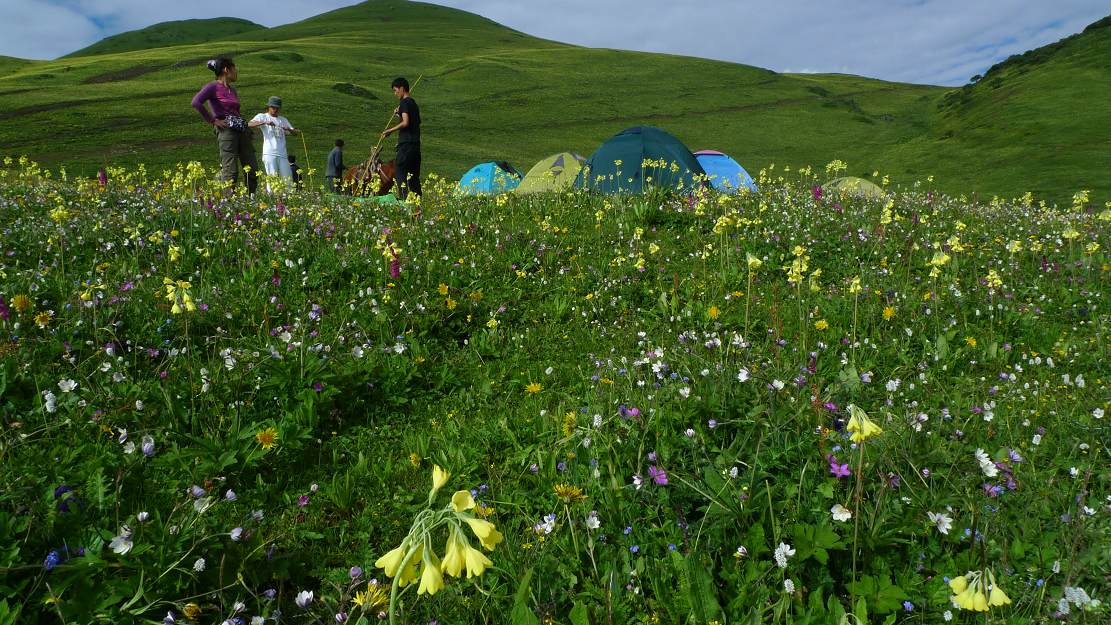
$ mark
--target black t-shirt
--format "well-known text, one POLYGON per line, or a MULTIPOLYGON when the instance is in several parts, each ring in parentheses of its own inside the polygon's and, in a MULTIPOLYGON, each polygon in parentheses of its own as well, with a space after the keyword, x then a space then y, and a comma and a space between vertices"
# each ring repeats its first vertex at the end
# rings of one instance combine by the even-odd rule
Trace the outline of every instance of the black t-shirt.
POLYGON ((409 117, 409 123, 407 127, 401 128, 398 132, 398 144, 411 143, 420 144, 420 130, 421 120, 419 108, 414 99, 410 97, 406 97, 400 101, 398 109, 399 116, 406 112, 409 117))

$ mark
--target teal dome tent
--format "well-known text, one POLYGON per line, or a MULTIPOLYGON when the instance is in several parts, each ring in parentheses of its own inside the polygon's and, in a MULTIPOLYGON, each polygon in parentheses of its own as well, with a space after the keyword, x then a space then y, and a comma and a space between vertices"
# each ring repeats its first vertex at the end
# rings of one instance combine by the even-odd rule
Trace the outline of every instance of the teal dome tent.
POLYGON ((575 187, 610 194, 643 192, 647 188, 660 188, 682 192, 691 192, 701 186, 705 171, 691 152, 681 141, 661 129, 649 126, 640 126, 624 130, 607 141, 592 154, 575 180, 575 187))

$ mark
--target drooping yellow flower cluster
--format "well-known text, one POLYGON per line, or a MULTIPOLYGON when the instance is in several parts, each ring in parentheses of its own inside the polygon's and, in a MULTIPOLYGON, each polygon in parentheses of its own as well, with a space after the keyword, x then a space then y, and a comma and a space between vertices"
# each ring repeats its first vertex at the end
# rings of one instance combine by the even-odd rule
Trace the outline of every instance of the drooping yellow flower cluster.
POLYGON ((808 262, 810 258, 806 253, 807 250, 801 246, 796 246, 793 251, 794 257, 790 264, 784 266, 783 269, 787 274, 788 282, 793 285, 798 285, 802 280, 804 275, 808 269, 808 262))
MULTIPOLYGON (((468 490, 459 490, 454 493, 449 504, 441 509, 426 509, 417 514, 409 533, 399 546, 386 553, 375 562, 375 566, 382 569, 400 588, 419 580, 418 594, 434 594, 444 588, 444 574, 460 578, 465 570, 468 578, 481 576, 492 563, 483 552, 471 546, 463 526, 467 526, 484 549, 491 552, 504 538, 490 521, 474 517, 476 503, 468 490), (442 560, 432 547, 433 531, 446 526, 448 533, 442 560)), ((429 495, 429 507, 434 502, 437 493, 451 476, 436 464, 432 475, 433 485, 429 495)))
POLYGON ((872 437, 882 433, 882 429, 872 421, 864 411, 854 404, 849 405, 850 418, 846 427, 851 434, 850 439, 854 442, 862 442, 872 437))
POLYGON ((952 599, 961 609, 983 612, 987 611, 990 607, 996 607, 1012 603, 1010 599, 998 585, 991 570, 986 569, 982 571, 970 571, 964 575, 955 578, 949 581, 949 586, 955 594, 952 599))
POLYGON ((191 283, 187 281, 177 280, 172 280, 169 278, 164 278, 163 282, 166 292, 166 299, 172 302, 171 311, 172 314, 180 314, 183 310, 191 312, 196 311, 196 306, 191 295, 191 283))

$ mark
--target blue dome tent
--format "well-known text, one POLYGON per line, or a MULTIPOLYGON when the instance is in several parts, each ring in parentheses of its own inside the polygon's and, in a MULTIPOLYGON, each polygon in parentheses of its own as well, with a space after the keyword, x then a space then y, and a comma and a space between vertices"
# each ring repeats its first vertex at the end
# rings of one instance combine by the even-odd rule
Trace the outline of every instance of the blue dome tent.
POLYGON ((477 164, 469 170, 460 178, 457 188, 458 192, 469 195, 497 194, 514 190, 521 182, 523 175, 510 164, 504 161, 492 162, 477 164))
POLYGON ((704 150, 693 153, 707 174, 714 189, 721 192, 735 192, 744 187, 754 193, 757 189, 753 179, 745 169, 731 157, 721 152, 710 150, 704 150))

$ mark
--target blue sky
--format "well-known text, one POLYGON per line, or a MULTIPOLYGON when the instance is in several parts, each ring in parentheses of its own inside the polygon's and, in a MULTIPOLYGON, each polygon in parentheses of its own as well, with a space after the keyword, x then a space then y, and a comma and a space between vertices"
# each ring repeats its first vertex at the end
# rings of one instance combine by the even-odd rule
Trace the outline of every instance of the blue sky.
MULTIPOLYGON (((783 72, 843 72, 897 81, 958 85, 1002 59, 1075 33, 1111 12, 1106 0, 647 0, 435 0, 439 3, 477 13, 529 34, 580 45, 682 54, 744 63, 783 72)), ((353 2, 341 0, 191 0, 185 3, 156 0, 0 0, 0 55, 45 59, 60 56, 113 34, 167 20, 227 16, 242 17, 270 27, 295 21, 353 2)))

